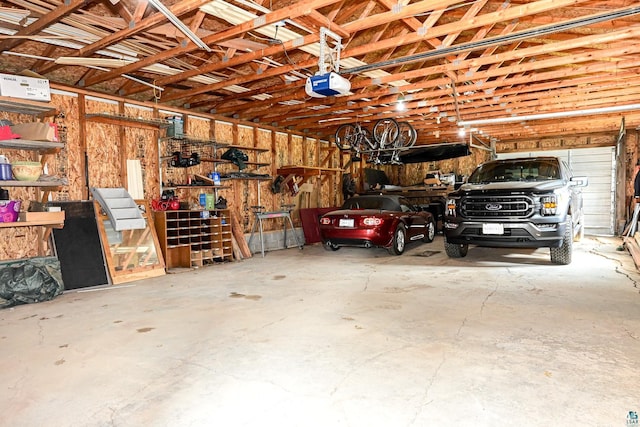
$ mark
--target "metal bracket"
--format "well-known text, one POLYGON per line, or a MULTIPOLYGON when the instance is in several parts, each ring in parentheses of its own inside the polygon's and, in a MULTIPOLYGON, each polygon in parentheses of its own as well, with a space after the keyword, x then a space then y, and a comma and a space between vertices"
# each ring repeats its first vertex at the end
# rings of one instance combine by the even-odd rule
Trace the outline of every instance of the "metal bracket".
POLYGON ((333 64, 333 71, 339 74, 340 58, 342 45, 341 44, 341 37, 335 33, 324 27, 321 27, 320 32, 320 42, 319 65, 319 74, 321 75, 329 72, 328 66, 325 61, 326 55, 331 51, 327 43, 327 36, 328 36, 335 40, 335 59, 332 60, 333 64))

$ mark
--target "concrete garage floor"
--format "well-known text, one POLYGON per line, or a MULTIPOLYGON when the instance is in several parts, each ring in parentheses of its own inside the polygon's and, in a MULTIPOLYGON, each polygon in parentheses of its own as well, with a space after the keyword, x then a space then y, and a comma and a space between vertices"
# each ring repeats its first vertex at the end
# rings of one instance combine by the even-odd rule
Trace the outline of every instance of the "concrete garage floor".
POLYGON ((68 292, 52 301, 0 311, 0 426, 394 426, 627 426, 630 411, 640 412, 640 278, 627 251, 615 251, 621 241, 616 238, 588 238, 577 246, 571 266, 551 265, 547 249, 535 251, 470 248, 467 258, 452 261, 444 255, 441 235, 431 244, 413 244, 402 257, 392 257, 383 250, 346 248, 326 253, 319 245, 273 252, 247 260, 101 290, 68 292))

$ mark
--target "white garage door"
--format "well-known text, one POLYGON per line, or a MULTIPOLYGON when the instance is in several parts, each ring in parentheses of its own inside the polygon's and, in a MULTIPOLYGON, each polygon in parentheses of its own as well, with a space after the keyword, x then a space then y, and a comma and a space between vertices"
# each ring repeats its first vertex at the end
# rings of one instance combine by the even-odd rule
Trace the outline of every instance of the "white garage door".
POLYGON ((583 194, 585 217, 585 234, 613 235, 615 220, 615 180, 616 172, 615 147, 598 147, 581 149, 542 151, 523 153, 498 153, 498 159, 505 159, 519 157, 556 156, 567 161, 576 176, 587 176, 589 180, 589 186, 583 189, 583 194))

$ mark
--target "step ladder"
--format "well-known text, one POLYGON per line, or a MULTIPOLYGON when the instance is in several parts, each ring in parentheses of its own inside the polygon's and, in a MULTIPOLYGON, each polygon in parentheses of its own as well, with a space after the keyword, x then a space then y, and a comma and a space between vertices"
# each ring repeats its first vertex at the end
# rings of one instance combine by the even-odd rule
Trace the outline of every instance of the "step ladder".
POLYGON ((98 202, 109 218, 112 226, 115 231, 119 231, 137 229, 146 229, 146 222, 142 215, 138 206, 125 188, 98 188, 92 187, 91 191, 95 200, 98 202))

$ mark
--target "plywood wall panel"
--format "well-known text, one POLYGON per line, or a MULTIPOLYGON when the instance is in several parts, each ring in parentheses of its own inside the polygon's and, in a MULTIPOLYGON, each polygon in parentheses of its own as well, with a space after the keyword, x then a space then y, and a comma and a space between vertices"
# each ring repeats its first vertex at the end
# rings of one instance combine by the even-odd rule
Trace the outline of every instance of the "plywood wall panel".
POLYGON ((85 172, 83 166, 84 151, 80 136, 79 98, 77 96, 52 94, 52 102, 64 116, 56 120, 66 131, 66 139, 65 148, 56 156, 58 160, 58 165, 57 170, 59 174, 67 179, 68 184, 64 191, 56 194, 55 197, 57 201, 82 200, 85 188, 85 172))
POLYGON ((234 140, 233 137, 233 126, 231 123, 219 121, 215 121, 214 127, 215 137, 216 141, 223 143, 232 144, 234 140))
MULTIPOLYGON (((131 126, 127 126, 124 124, 120 126, 123 137, 121 155, 122 160, 139 160, 141 165, 143 185, 145 192, 145 199, 150 200, 159 196, 160 192, 158 182, 158 151, 157 146, 158 130, 145 129, 131 126)), ((153 118, 153 111, 132 106, 125 106, 124 111, 124 115, 131 117, 137 117, 143 119, 149 119, 153 118)), ((122 175, 126 178, 126 161, 121 165, 122 169, 122 175)), ((122 182, 126 186, 127 181, 126 179, 122 182)))
POLYGON ((304 151, 305 155, 304 162, 305 165, 313 166, 314 165, 319 165, 320 160, 319 157, 319 142, 317 139, 305 137, 303 141, 304 151))
POLYGON ((18 227, 16 228, 4 228, 0 229, 0 239, 3 243, 0 246, 0 260, 7 260, 34 257, 38 255, 37 248, 37 242, 39 238, 38 231, 35 227, 18 227))
MULTIPOLYGON (((85 131, 88 175, 89 187, 122 187, 121 161, 120 152, 122 148, 122 144, 119 127, 100 123, 92 123, 91 126, 87 126, 85 131)), ((86 114, 96 113, 119 114, 118 105, 113 103, 103 102, 92 99, 86 99, 86 114)))
POLYGON ((291 164, 298 165, 306 165, 304 162, 304 153, 305 147, 303 143, 304 141, 303 137, 294 134, 291 138, 291 144, 290 148, 291 156, 291 164))
MULTIPOLYGON (((266 130, 258 129, 256 137, 256 147, 270 150, 271 146, 272 136, 272 131, 266 130)), ((271 153, 265 153, 260 156, 265 157, 271 153)), ((263 159, 263 161, 268 162, 271 160, 269 159, 263 159)))
MULTIPOLYGON (((342 189, 342 182, 340 174, 332 174, 322 181, 319 191, 319 207, 331 207, 341 205, 343 200, 342 189)), ((319 147, 319 154, 321 162, 325 160, 327 161, 321 166, 329 168, 340 168, 340 152, 335 146, 323 141, 318 141, 319 147)))
POLYGON ((293 163, 290 157, 289 152, 289 139, 287 134, 279 132, 276 132, 276 147, 274 155, 275 156, 274 161, 278 168, 283 166, 292 165, 293 163))
POLYGON ((237 136, 235 144, 250 147, 254 147, 254 129, 246 126, 237 126, 237 136))

